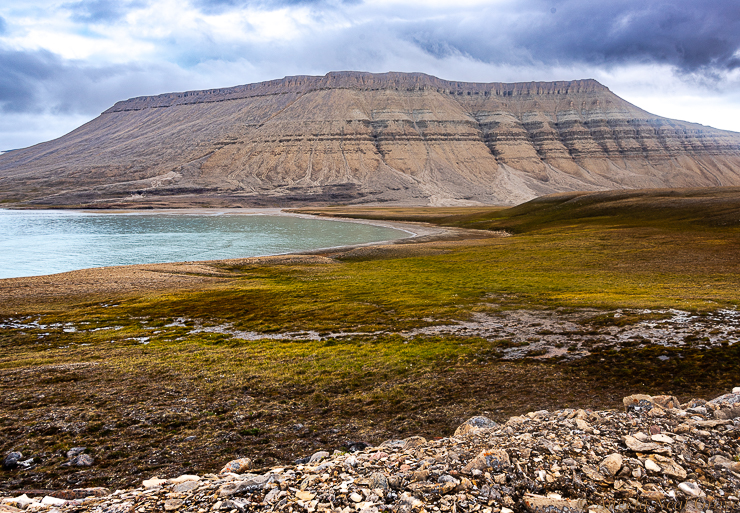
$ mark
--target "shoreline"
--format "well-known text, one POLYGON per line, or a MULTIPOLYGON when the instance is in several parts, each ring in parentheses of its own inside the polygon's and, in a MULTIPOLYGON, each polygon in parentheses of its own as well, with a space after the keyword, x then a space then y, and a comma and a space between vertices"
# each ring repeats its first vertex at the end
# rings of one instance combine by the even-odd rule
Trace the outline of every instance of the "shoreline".
MULTIPOLYGON (((250 209, 253 215, 264 215, 265 210, 280 216, 364 224, 395 229, 411 235, 395 239, 269 255, 203 260, 189 260, 173 262, 92 267, 50 274, 0 279, 0 311, 0 315, 15 315, 26 309, 75 302, 103 296, 119 297, 148 292, 179 291, 217 287, 236 278, 235 274, 227 269, 231 266, 292 265, 305 263, 314 264, 337 264, 333 256, 365 248, 375 247, 380 249, 384 247, 449 240, 461 240, 492 237, 499 235, 483 231, 435 226, 427 223, 343 218, 328 218, 306 214, 284 212, 280 209, 250 209)), ((197 215, 205 209, 181 209, 176 212, 183 215, 197 215)), ((214 209, 207 212, 222 214, 230 209, 214 209)), ((171 211, 162 210, 156 213, 167 214, 171 211)), ((235 209, 241 214, 245 214, 244 209, 235 209)))
MULTIPOLYGON (((443 236, 451 230, 425 223, 405 222, 343 218, 332 218, 315 215, 288 212, 281 208, 256 208, 242 209, 216 208, 212 209, 198 208, 188 208, 184 209, 164 209, 140 211, 126 209, 101 212, 84 209, 50 209, 42 212, 56 212, 101 215, 163 215, 208 216, 233 215, 287 217, 359 224, 391 229, 402 232, 407 235, 394 238, 355 244, 322 247, 311 249, 250 256, 242 256, 201 260, 179 260, 175 261, 89 267, 45 274, 0 278, 0 283, 6 280, 15 280, 46 277, 94 269, 115 269, 136 266, 171 265, 182 264, 203 264, 252 258, 261 258, 278 257, 288 255, 313 255, 318 253, 348 251, 355 248, 379 245, 393 244, 411 239, 443 236)), ((13 209, 0 209, 1 210, 16 211, 13 209)))

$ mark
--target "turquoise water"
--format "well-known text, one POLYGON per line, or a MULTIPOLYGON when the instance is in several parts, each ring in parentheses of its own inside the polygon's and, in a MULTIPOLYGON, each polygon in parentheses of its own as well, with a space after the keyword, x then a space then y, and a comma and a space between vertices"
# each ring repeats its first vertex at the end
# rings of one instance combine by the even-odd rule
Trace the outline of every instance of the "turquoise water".
POLYGON ((0 209, 0 278, 43 275, 93 267, 150 263, 205 260, 268 255, 396 239, 409 235, 399 230, 363 224, 282 216, 227 214, 169 214, 163 213, 105 214, 58 211, 16 211, 0 209))

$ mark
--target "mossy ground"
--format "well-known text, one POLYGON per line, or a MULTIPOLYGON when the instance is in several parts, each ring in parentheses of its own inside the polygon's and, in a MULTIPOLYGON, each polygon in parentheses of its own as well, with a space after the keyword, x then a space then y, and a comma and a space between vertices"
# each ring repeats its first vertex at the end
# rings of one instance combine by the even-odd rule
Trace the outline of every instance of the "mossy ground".
MULTIPOLYGON (((514 237, 437 241, 412 246, 403 256, 354 258, 324 264, 252 265, 210 264, 226 277, 199 290, 154 291, 117 297, 89 295, 36 304, 20 302, 3 306, 0 322, 26 322, 0 331, 0 451, 19 450, 38 459, 33 469, 3 474, 3 488, 58 488, 95 485, 126 486, 153 475, 213 471, 233 457, 248 456, 267 466, 356 441, 374 442, 412 435, 445 436, 469 416, 484 413, 498 420, 527 411, 568 407, 617 407, 624 395, 637 392, 677 394, 681 399, 718 394, 736 384, 740 371, 738 346, 667 348, 652 343, 615 352, 602 346, 580 360, 502 360, 499 343, 472 336, 402 337, 404 330, 470 318, 475 313, 515 309, 572 311, 586 308, 597 311, 585 323, 594 330, 659 315, 637 310, 674 308, 699 311, 738 307, 740 284, 740 221, 722 224, 716 218, 732 220, 734 199, 719 191, 700 215, 686 216, 686 203, 649 196, 628 198, 629 207, 614 206, 614 198, 600 201, 609 214, 581 216, 585 199, 579 196, 513 209, 381 210, 354 212, 368 217, 426 218, 437 223, 515 232, 514 237), (227 325, 233 330, 271 334, 306 331, 317 332, 321 340, 243 340, 226 333, 194 330, 227 325), (98 460, 90 470, 61 467, 63 450, 84 444, 98 460), (634 209, 641 202, 650 213, 657 200, 663 210, 640 223, 634 209), (633 317, 614 319, 614 309, 631 309, 633 317)), ((352 214, 349 210, 334 209, 330 214, 352 214)), ((592 215, 600 202, 589 202, 592 215)))

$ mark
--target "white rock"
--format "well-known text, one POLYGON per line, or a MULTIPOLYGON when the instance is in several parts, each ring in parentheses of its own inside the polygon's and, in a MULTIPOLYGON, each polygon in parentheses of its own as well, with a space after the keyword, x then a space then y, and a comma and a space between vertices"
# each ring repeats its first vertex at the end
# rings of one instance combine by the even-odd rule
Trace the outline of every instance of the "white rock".
POLYGON ((732 389, 732 393, 735 394, 740 394, 740 387, 735 387, 732 389))
POLYGON ((66 500, 54 497, 48 496, 46 496, 42 499, 41 503, 42 505, 55 506, 60 506, 66 504, 67 502, 66 500))
POLYGON ((8 498, 2 499, 1 503, 6 504, 19 509, 26 509, 29 505, 38 502, 35 500, 30 498, 25 494, 14 498, 8 498))
POLYGON ((363 498, 360 494, 356 493, 352 493, 349 497, 351 501, 357 503, 361 502, 363 498))
POLYGON ((674 443, 674 439, 664 434, 657 434, 651 436, 651 440, 657 442, 663 443, 672 444, 674 443))
POLYGON ((644 463, 647 470, 654 472, 659 472, 661 471, 661 467, 651 459, 647 459, 644 463))
POLYGON ((315 453, 310 457, 309 464, 316 463, 317 463, 324 459, 329 457, 331 455, 326 451, 320 451, 315 453))
POLYGON ((200 481, 200 477, 196 475, 181 475, 181 476, 169 480, 170 483, 177 484, 188 481, 200 481))
POLYGON ((273 488, 265 497, 263 501, 269 504, 275 501, 280 493, 280 489, 276 487, 277 488, 273 488))
POLYGON ((190 480, 189 481, 185 481, 178 483, 173 486, 172 491, 178 493, 184 493, 193 490, 199 486, 199 482, 190 480))
POLYGON ((592 429, 590 424, 587 422, 581 419, 576 419, 576 425, 579 430, 586 432, 590 431, 592 429))
POLYGON ((691 496, 696 497, 703 497, 706 495, 700 488, 696 483, 690 482, 683 482, 679 484, 678 488, 685 493, 691 496))
POLYGON ((158 487, 163 485, 167 483, 167 479, 162 479, 155 477, 152 478, 148 480, 144 480, 142 483, 142 486, 147 489, 158 487))

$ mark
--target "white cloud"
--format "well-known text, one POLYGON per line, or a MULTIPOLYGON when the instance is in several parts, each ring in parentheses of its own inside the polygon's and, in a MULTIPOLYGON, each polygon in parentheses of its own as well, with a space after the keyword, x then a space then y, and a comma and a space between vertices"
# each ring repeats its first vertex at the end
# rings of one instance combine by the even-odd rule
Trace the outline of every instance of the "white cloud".
POLYGON ((80 115, 57 115, 49 114, 7 113, 0 116, 0 150, 4 151, 26 147, 33 144, 57 138, 75 129, 90 120, 90 116, 80 115))
MULTIPOLYGON (((519 0, 380 0, 362 3, 331 0, 308 2, 229 0, 28 0, 0 5, 0 15, 5 21, 5 32, 0 35, 0 51, 14 49, 19 55, 42 49, 50 52, 25 70, 20 56, 0 65, 14 66, 31 91, 24 95, 11 87, 18 97, 16 121, 0 123, 0 149, 32 144, 61 134, 120 100, 146 94, 230 86, 300 74, 322 75, 332 70, 389 71, 420 71, 454 81, 501 82, 595 78, 624 98, 653 113, 740 131, 740 68, 731 71, 728 59, 740 57, 740 50, 731 46, 739 39, 733 0, 709 0, 704 13, 694 1, 676 0, 670 7, 700 18, 710 29, 706 34, 685 22, 675 36, 664 31, 653 41, 647 29, 664 19, 660 3, 646 8, 644 1, 630 0, 598 6, 588 0, 519 0), (695 57, 660 53, 683 41, 684 34, 697 49, 695 57), (713 44, 715 33, 725 46, 713 44)), ((0 76, 0 106, 13 100, 9 93, 4 93, 0 76)))

